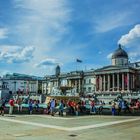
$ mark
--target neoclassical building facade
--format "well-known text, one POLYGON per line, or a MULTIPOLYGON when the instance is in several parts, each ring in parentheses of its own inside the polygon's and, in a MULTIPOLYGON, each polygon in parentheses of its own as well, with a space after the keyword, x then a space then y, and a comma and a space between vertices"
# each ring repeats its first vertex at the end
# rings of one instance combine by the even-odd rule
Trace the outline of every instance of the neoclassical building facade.
POLYGON ((99 93, 110 93, 115 92, 128 93, 136 91, 138 91, 140 87, 139 84, 139 71, 138 67, 137 67, 128 61, 128 54, 122 48, 120 44, 118 48, 112 55, 112 65, 108 66, 106 66, 102 68, 95 70, 96 80, 96 92, 99 93))
POLYGON ((97 93, 98 94, 109 94, 109 95, 117 93, 129 93, 136 92, 140 91, 140 62, 131 63, 129 62, 129 58, 127 52, 123 49, 121 45, 119 45, 112 55, 111 60, 112 64, 98 69, 93 69, 86 71, 74 71, 67 73, 61 73, 59 65, 58 67, 57 65, 55 75, 50 75, 45 77, 46 80, 43 86, 44 88, 44 93, 46 94, 61 92, 65 93, 69 92, 73 95, 74 93, 85 94, 93 93, 93 94, 97 93))
POLYGON ((45 90, 44 91, 48 94, 54 94, 54 95, 58 93, 58 95, 62 93, 62 94, 67 95, 78 95, 84 93, 91 93, 95 92, 95 87, 96 89, 95 83, 96 79, 95 81, 94 71, 92 70, 88 71, 74 71, 67 73, 62 73, 58 75, 56 75, 46 76, 46 84, 44 82, 44 85, 46 85, 46 89, 44 86, 43 86, 45 90))

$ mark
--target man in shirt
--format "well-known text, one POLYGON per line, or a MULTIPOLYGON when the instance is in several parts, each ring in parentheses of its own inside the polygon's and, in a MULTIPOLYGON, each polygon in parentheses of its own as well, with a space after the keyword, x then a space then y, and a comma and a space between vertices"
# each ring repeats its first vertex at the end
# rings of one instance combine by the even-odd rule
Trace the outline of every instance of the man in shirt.
POLYGON ((53 98, 50 103, 50 105, 51 115, 54 116, 55 103, 55 100, 53 98))
POLYGON ((9 101, 9 106, 10 104, 9 110, 9 114, 12 115, 13 113, 14 103, 14 99, 12 97, 9 101))

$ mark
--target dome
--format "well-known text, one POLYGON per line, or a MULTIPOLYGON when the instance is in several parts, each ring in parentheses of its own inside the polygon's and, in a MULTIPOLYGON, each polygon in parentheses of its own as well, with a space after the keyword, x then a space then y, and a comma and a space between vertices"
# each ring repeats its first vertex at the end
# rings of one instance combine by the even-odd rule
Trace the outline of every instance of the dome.
POLYGON ((113 53, 112 58, 112 59, 117 58, 123 58, 121 57, 125 58, 128 58, 128 53, 127 55, 126 51, 123 50, 120 44, 119 43, 119 48, 113 53))
POLYGON ((60 75, 60 67, 61 66, 57 65, 55 71, 56 76, 60 75))

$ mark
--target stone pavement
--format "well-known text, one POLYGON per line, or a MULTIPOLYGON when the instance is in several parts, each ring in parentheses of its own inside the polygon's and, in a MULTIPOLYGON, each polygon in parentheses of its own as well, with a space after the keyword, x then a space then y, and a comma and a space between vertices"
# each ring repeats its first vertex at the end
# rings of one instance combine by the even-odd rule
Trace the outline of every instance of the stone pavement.
POLYGON ((65 139, 72 140, 100 140, 102 139, 107 140, 111 139, 112 140, 139 140, 140 138, 140 117, 128 116, 102 116, 104 115, 98 116, 99 115, 93 116, 89 116, 67 117, 61 117, 57 116, 55 117, 44 115, 14 115, 8 116, 10 115, 5 115, 4 117, 0 116, 0 140, 56 140, 54 139, 61 140, 67 140, 65 139))

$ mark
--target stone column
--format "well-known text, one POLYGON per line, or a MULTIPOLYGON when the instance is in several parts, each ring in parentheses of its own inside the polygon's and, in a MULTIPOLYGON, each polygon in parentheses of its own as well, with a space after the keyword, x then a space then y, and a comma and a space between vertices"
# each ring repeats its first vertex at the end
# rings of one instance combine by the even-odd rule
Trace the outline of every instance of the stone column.
POLYGON ((120 87, 119 86, 119 72, 117 75, 117 90, 118 92, 120 87))
POLYGON ((108 75, 108 91, 110 91, 110 75, 108 75))
POLYGON ((124 91, 124 73, 122 73, 122 91, 124 91))
POLYGON ((113 90, 111 91, 114 91, 115 83, 114 79, 115 80, 114 76, 115 76, 113 72, 112 79, 112 84, 113 82, 112 87, 113 90))
POLYGON ((133 73, 133 90, 135 87, 135 77, 133 73))
POLYGON ((69 82, 69 86, 72 87, 72 83, 70 79, 69 82))
POLYGON ((99 89, 99 76, 97 74, 96 79, 96 91, 100 90, 99 89))
POLYGON ((81 80, 79 78, 79 92, 81 92, 81 81, 80 83, 81 80))
POLYGON ((131 84, 130 89, 133 89, 133 74, 130 74, 130 78, 131 76, 130 80, 131 84))
POLYGON ((102 91, 102 76, 100 76, 100 81, 99 79, 100 83, 100 91, 102 91))
POLYGON ((78 80, 76 78, 75 82, 76 92, 78 92, 78 80))
POLYGON ((100 91, 100 76, 98 76, 98 91, 100 91))
POLYGON ((104 82, 103 86, 104 84, 103 91, 106 91, 105 86, 105 75, 103 75, 103 82, 104 80, 103 84, 104 82))
POLYGON ((130 77, 129 79, 129 73, 127 73, 127 91, 130 91, 130 83, 129 85, 130 81, 129 83, 130 79, 129 81, 130 77))
POLYGON ((98 91, 100 91, 100 74, 98 77, 98 91))

